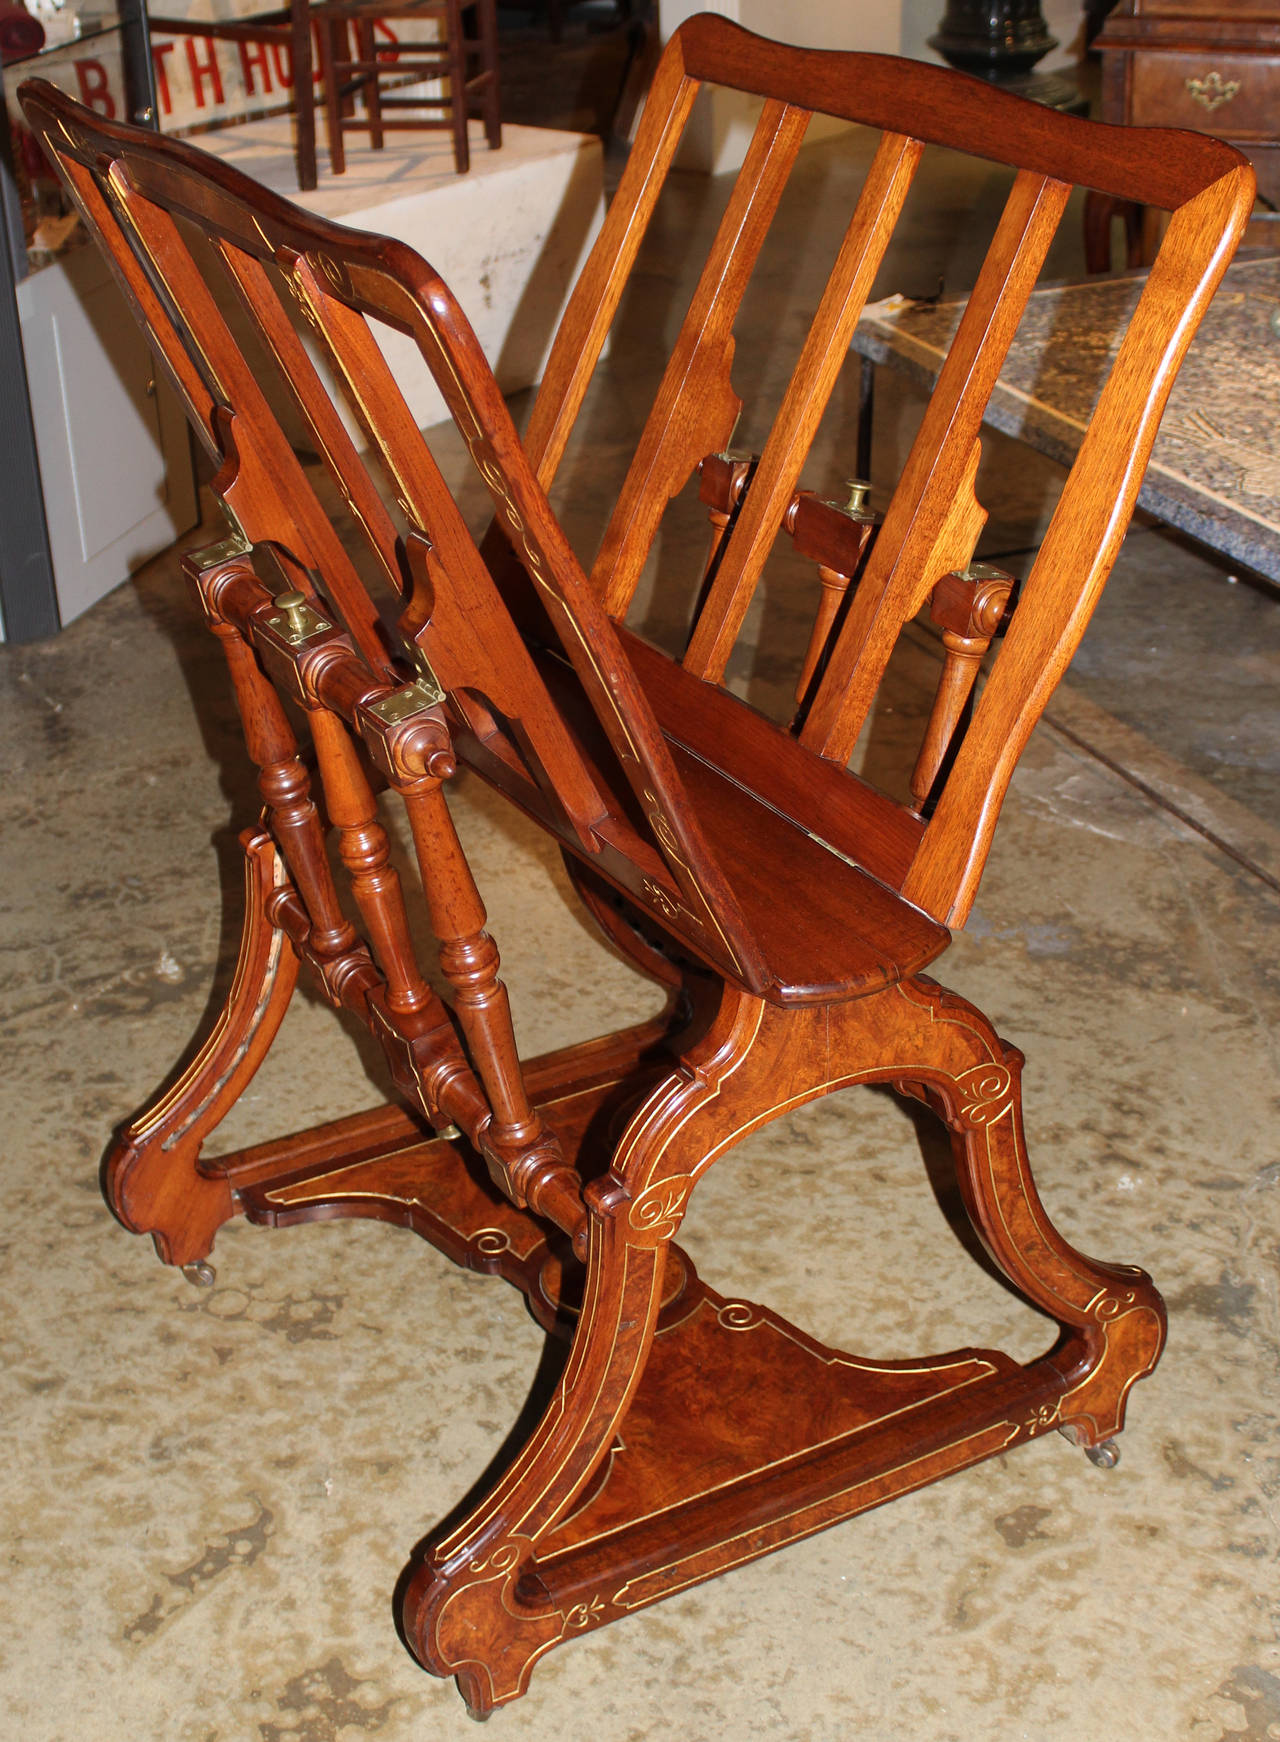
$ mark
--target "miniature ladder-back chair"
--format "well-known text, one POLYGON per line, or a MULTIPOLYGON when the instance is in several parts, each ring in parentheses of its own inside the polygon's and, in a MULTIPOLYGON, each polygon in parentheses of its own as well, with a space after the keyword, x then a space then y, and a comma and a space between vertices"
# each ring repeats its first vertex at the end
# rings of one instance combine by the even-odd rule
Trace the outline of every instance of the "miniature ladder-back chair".
POLYGON ((232 673, 266 810, 246 837, 248 903, 238 975, 216 1028, 179 1083, 122 1131, 106 1167, 112 1206, 174 1265, 199 1263, 230 1216, 275 1224, 351 1214, 407 1223, 461 1264, 507 1277, 543 1323, 573 1335, 562 1377, 529 1440, 480 1502, 432 1539, 405 1584, 402 1618, 414 1651, 481 1715, 524 1692, 534 1662, 557 1643, 1055 1427, 1092 1449, 1121 1429, 1128 1390, 1159 1358, 1165 1312, 1145 1273, 1084 1258, 1054 1229, 1036 1195, 1023 1142, 1018 1055, 979 1011, 921 974, 968 914, 1015 761, 1080 636, 1118 549, 1174 373, 1245 224, 1254 182, 1242 156, 1206 136, 1104 127, 1044 110, 946 70, 876 56, 796 50, 706 15, 681 26, 663 55, 623 180, 566 313, 522 442, 461 309, 433 270, 405 246, 307 216, 188 146, 99 121, 45 84, 24 85, 23 104, 186 403, 237 535, 185 562, 232 673), (948 1128, 966 1211, 1003 1274, 1060 1328, 1049 1352, 1024 1364, 985 1348, 884 1363, 830 1351, 767 1310, 711 1292, 674 1242, 696 1182, 741 1136, 817 1096, 874 1082, 926 1102, 948 1128), (983 408, 1074 183, 1172 210, 1170 226, 1040 550, 1011 611, 1010 577, 970 566, 984 514, 973 491, 983 408), (926 142, 967 151, 1017 170, 989 251, 882 524, 800 489, 802 463, 926 142), (707 80, 764 98, 760 117, 590 575, 583 572, 547 502, 551 484, 698 87, 707 80), (669 1018, 528 1061, 518 1059, 495 946, 442 789, 461 759, 558 841, 583 899, 615 944, 673 992, 669 1018), (754 463, 726 452, 740 404, 730 380, 733 320, 813 111, 869 124, 882 137, 766 442, 754 463), (403 1102, 210 1161, 200 1145, 253 1076, 281 1022, 299 960, 380 1039, 403 1102), (790 730, 729 695, 721 681, 767 551, 786 535, 822 568, 824 609, 790 730), (900 629, 930 602, 949 649, 916 775, 914 806, 894 802, 846 769, 900 629), (700 490, 718 530, 686 654, 676 663, 622 626, 664 508, 703 462, 700 490), (476 547, 373 337, 382 324, 416 339, 494 503, 495 524, 476 547), (344 497, 391 606, 371 597, 221 311, 232 297, 255 329, 312 456, 344 497), (450 1001, 436 997, 417 959, 373 794, 385 784, 404 800, 450 1001), (317 793, 280 699, 300 704, 312 742, 317 793), (359 452, 313 359, 316 348, 369 446, 359 452), (1002 617, 1006 632, 975 702, 973 671, 1002 617), (348 920, 336 883, 345 874, 363 925, 348 920))

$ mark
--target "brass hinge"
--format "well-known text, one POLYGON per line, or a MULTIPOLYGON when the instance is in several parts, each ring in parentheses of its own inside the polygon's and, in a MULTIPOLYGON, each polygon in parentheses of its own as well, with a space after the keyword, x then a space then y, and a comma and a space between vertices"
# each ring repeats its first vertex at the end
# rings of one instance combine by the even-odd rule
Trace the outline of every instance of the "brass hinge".
POLYGON ((414 667, 417 674, 414 680, 370 706, 370 711, 387 724, 393 724, 438 705, 446 699, 446 692, 436 676, 423 649, 407 637, 402 643, 406 657, 414 667))

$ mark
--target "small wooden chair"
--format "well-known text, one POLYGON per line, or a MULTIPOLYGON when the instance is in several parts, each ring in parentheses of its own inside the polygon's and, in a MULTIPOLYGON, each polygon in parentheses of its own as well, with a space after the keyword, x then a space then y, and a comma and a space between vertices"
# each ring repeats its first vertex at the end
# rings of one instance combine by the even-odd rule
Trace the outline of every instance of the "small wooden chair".
POLYGON ((309 217, 187 146, 100 121, 45 84, 25 84, 21 100, 188 407, 235 535, 185 562, 201 606, 229 661, 266 810, 245 838, 248 897, 239 973, 216 1028, 178 1083, 123 1130, 108 1158, 109 1201, 172 1265, 199 1266, 228 1217, 273 1224, 361 1214, 410 1225, 456 1261, 512 1281, 542 1322, 573 1337, 561 1383, 523 1449, 480 1502, 431 1541, 404 1588, 405 1633, 425 1667, 456 1679, 477 1715, 524 1693, 533 1664, 557 1643, 1056 1427, 1106 1460, 1132 1385, 1158 1361, 1165 1310, 1148 1276, 1074 1251, 1038 1202, 1023 1139, 1019 1056, 978 1010, 922 974, 969 912, 1013 766, 1082 632, 1122 539, 1171 381, 1249 214, 1253 174, 1238 153, 1202 135, 1112 129, 1056 114, 927 64, 781 47, 708 15, 682 26, 663 55, 627 169, 556 340, 527 434, 521 441, 463 313, 432 268, 403 245, 309 217), (674 1242, 696 1182, 747 1133, 814 1098, 867 1082, 887 1084, 929 1106, 949 1131, 964 1206, 999 1269, 1059 1327, 1048 1352, 1024 1363, 987 1348, 881 1363, 825 1348, 765 1308, 717 1295, 674 1242), (1021 583, 971 563, 985 515, 974 493, 982 410, 1074 182, 1172 209, 1168 232, 1037 557, 1021 583), (801 466, 926 141, 1014 168, 1004 212, 884 520, 802 490, 801 466), (596 559, 585 574, 547 503, 550 487, 698 87, 707 80, 763 98, 759 120, 596 559), (518 1059, 495 946, 442 790, 462 758, 562 845, 583 900, 617 946, 672 991, 669 1017, 537 1059, 518 1059), (880 143, 762 453, 734 455, 733 326, 745 285, 814 110, 879 128, 880 143), (299 960, 380 1039, 403 1102, 211 1160, 200 1146, 252 1078, 283 1018, 299 960), (821 568, 825 597, 789 729, 727 693, 721 680, 769 548, 788 537, 821 568), (903 624, 929 607, 948 651, 908 804, 892 801, 845 767, 903 624), (666 504, 699 467, 716 538, 686 656, 669 659, 622 625, 666 504), (417 340, 492 498, 497 519, 481 547, 474 543, 374 339, 382 322, 417 340), (219 308, 238 297, 385 584, 381 601, 366 589, 219 308), (435 996, 416 957, 373 793, 383 783, 405 803, 451 1004, 435 996), (359 453, 299 334, 299 310, 370 447, 359 453), (316 794, 280 697, 304 711, 322 794, 316 794), (362 926, 347 918, 324 847, 333 828, 362 926), (998 628, 1005 632, 979 694, 974 675, 998 628), (719 1409, 728 1388, 751 1412, 719 1409))
POLYGON ((334 175, 345 173, 345 134, 367 132, 373 149, 382 149, 387 131, 448 130, 452 135, 455 172, 467 173, 470 163, 468 120, 473 113, 481 117, 490 149, 501 148, 496 0, 315 0, 310 12, 318 27, 330 163, 334 175), (408 43, 391 51, 379 48, 374 26, 383 19, 435 24, 439 40, 408 43), (445 83, 444 95, 427 95, 409 87, 418 82, 440 80, 445 83), (475 34, 466 31, 467 17, 474 16, 475 34))
POLYGON ((289 0, 288 6, 230 19, 201 18, 148 14, 148 25, 152 36, 195 36, 211 40, 271 45, 288 50, 293 81, 293 108, 295 120, 295 160, 299 191, 311 191, 317 187, 317 172, 312 27, 308 0, 289 0))

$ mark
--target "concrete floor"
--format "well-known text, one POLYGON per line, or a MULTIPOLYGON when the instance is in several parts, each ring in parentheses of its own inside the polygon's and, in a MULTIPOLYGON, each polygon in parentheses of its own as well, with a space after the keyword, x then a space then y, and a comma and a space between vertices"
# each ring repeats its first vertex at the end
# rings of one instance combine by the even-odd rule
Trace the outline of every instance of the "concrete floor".
MULTIPOLYGON (((1098 1257, 1143 1263, 1167 1292, 1172 1328, 1163 1364, 1133 1395, 1120 1469, 1103 1475, 1054 1435, 553 1652, 494 1731, 522 1738, 862 1738, 885 1742, 1226 1742, 1280 1737, 1280 1156, 1276 1144, 1280 838, 1275 823, 1280 641, 1275 599, 1146 525, 1133 530, 1097 622, 1016 777, 976 912, 937 971, 1024 1049, 1031 1155, 1051 1213, 1071 1240, 1098 1257)), ((418 1671, 393 1630, 391 1594, 410 1547, 486 1468, 527 1397, 543 1340, 516 1297, 386 1227, 355 1224, 222 1232, 215 1289, 196 1292, 109 1220, 95 1177, 108 1130, 152 1091, 206 1019, 234 939, 233 832, 253 814, 224 678, 165 558, 47 645, 0 650, 0 737, 11 776, 4 790, 4 1263, 0 1275, 0 1507, 7 1550, 0 1599, 0 1734, 33 1742, 345 1742, 466 1733, 457 1695, 418 1671)), ((701 1186, 685 1231, 709 1281, 773 1305, 821 1337, 885 1357, 990 1340, 1026 1357, 1046 1344, 1045 1326, 971 1261, 929 1193, 914 1124, 889 1096, 855 1092, 811 1107, 748 1142, 701 1186)), ((530 1054, 647 1015, 655 993, 598 945, 572 906, 550 847, 464 777, 455 798, 503 956, 523 1046, 530 1054)), ((720 189, 689 180, 649 250, 606 376, 557 495, 588 552, 643 405, 631 360, 659 350, 682 275, 720 189)), ((746 319, 737 379, 775 388, 863 154, 857 138, 805 152, 798 206, 746 319)), ((297 1000, 270 1061, 218 1137, 226 1147, 372 1104, 369 1059, 311 995, 297 1000)), ((990 208, 996 182, 942 159, 879 288, 918 291, 964 284, 973 216, 990 208)), ((781 706, 785 660, 803 633, 811 579, 778 571, 752 620, 733 680, 762 707, 781 706)), ((992 511, 987 551, 1025 550, 1058 483, 1049 466, 992 440, 979 493, 992 511)), ((876 776, 892 780, 938 664, 931 641, 913 630, 865 755, 876 776)), ((701 524, 680 501, 637 609, 651 634, 675 636, 701 524)), ((889 478, 917 408, 891 388, 882 396, 875 476, 889 478)), ((843 476, 852 395, 838 395, 808 483, 843 476)))

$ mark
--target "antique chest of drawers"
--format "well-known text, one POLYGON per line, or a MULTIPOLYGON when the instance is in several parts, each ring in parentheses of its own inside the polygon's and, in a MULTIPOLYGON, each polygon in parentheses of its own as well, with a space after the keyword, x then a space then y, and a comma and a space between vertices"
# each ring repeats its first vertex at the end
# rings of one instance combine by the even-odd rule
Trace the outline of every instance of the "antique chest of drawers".
POLYGON ((1103 61, 1102 119, 1115 122, 1172 125, 1212 133, 1238 146, 1253 159, 1262 196, 1273 206, 1280 205, 1280 0, 1123 0, 1095 42, 1103 61))

